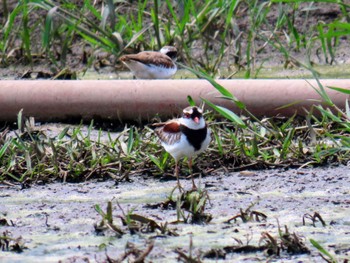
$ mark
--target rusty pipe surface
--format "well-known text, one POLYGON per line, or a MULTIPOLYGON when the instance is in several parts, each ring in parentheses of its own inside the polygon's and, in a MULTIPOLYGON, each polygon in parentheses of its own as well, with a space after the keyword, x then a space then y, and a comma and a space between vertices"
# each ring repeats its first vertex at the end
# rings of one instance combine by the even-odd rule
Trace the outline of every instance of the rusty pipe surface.
MULTIPOLYGON (((219 93, 207 80, 193 79, 184 80, 86 80, 68 81, 58 80, 53 81, 47 80, 25 81, 13 80, 6 80, 0 81, 0 120, 15 120, 18 113, 22 108, 24 116, 32 116, 39 121, 62 120, 69 118, 81 118, 87 120, 94 118, 117 120, 123 121, 128 120, 146 120, 158 115, 163 118, 179 114, 184 107, 188 106, 187 98, 188 94, 198 103, 205 98, 216 104, 229 108, 238 113, 238 108, 230 101, 221 98, 219 93)), ((282 79, 252 80, 236 79, 232 80, 218 80, 219 83, 231 92, 246 105, 249 110, 257 116, 273 116, 277 115, 290 116, 297 112, 301 115, 305 115, 303 108, 309 109, 315 104, 320 104, 322 97, 313 89, 318 87, 315 80, 286 80, 282 79), (278 109, 283 106, 294 102, 298 103, 286 108, 278 109)), ((324 79, 320 81, 324 87, 333 86, 350 90, 350 79, 324 79)), ((344 108, 346 99, 350 99, 348 95, 326 88, 331 99, 339 108, 344 108)))

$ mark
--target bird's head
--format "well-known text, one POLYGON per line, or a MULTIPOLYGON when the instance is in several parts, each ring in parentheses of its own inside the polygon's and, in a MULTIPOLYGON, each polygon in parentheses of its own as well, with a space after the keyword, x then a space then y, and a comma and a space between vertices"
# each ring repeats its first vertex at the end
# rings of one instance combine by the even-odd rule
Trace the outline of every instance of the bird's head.
POLYGON ((189 128, 194 129, 199 129, 204 128, 205 124, 205 121, 203 117, 203 110, 196 106, 191 106, 186 108, 183 110, 182 121, 183 119, 182 123, 189 128))
POLYGON ((165 46, 160 49, 160 52, 168 56, 169 57, 175 62, 177 58, 177 49, 175 47, 171 46, 165 46))

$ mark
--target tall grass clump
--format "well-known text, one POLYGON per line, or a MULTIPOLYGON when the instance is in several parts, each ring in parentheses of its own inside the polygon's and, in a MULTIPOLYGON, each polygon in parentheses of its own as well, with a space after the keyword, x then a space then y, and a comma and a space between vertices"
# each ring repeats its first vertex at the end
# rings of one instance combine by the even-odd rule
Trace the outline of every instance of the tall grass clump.
MULTIPOLYGON (((19 113, 19 129, 12 131, 6 129, 0 132, 0 181, 10 180, 18 183, 31 182, 49 182, 57 180, 71 182, 84 181, 92 178, 111 179, 119 180, 127 179, 130 174, 140 173, 140 169, 145 167, 145 162, 148 158, 145 148, 154 146, 154 143, 141 144, 142 140, 140 130, 134 127, 126 128, 113 138, 109 132, 99 132, 97 137, 92 138, 93 121, 88 127, 80 125, 65 128, 55 136, 48 136, 47 133, 38 129, 19 113)), ((148 132, 142 136, 149 136, 148 132)))
POLYGON ((29 13, 32 11, 28 4, 28 1, 19 1, 12 11, 7 10, 6 0, 3 4, 4 12, 4 18, 1 25, 0 30, 0 35, 1 65, 8 65, 8 56, 13 53, 18 52, 22 52, 24 60, 21 62, 28 63, 32 63, 32 46, 31 35, 36 25, 31 25, 29 22, 29 13), (15 42, 19 40, 20 44, 17 46, 15 46, 15 42))
POLYGON ((236 156, 240 156, 234 161, 243 166, 267 167, 317 165, 333 162, 347 164, 349 160, 350 146, 349 141, 350 127, 349 102, 346 100, 346 111, 340 109, 332 102, 327 93, 326 88, 334 89, 342 93, 350 94, 348 90, 336 87, 323 87, 317 78, 318 87, 313 87, 319 94, 321 99, 325 104, 324 106, 315 104, 314 108, 308 113, 306 118, 298 121, 295 115, 289 118, 267 118, 260 120, 253 115, 246 106, 224 87, 205 74, 193 71, 200 76, 208 80, 221 94, 224 99, 229 100, 243 112, 243 117, 239 116, 227 108, 213 104, 209 101, 204 99, 205 103, 218 113, 222 117, 226 120, 225 128, 214 131, 214 138, 218 148, 218 151, 222 156, 224 141, 230 146, 228 150, 236 156))

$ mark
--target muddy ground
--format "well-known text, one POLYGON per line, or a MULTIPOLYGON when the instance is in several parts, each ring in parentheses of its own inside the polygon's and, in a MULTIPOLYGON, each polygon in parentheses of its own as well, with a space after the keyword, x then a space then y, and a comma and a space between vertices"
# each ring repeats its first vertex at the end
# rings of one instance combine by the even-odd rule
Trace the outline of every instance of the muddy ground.
MULTIPOLYGON (((201 255, 212 249, 223 252, 222 258, 202 258, 204 262, 226 261, 233 262, 323 262, 318 252, 310 243, 310 238, 317 241, 341 262, 350 257, 350 168, 345 166, 331 166, 313 169, 249 171, 229 173, 217 173, 195 180, 208 191, 210 202, 205 211, 214 217, 209 224, 171 224, 178 219, 175 209, 165 209, 149 206, 166 200, 175 186, 175 181, 162 182, 157 179, 146 177, 132 177, 133 182, 124 182, 116 185, 114 181, 67 184, 57 183, 46 185, 34 185, 27 189, 22 189, 18 186, 0 185, 0 218, 5 218, 11 226, 0 226, 1 232, 7 231, 15 238, 21 237, 26 248, 22 253, 8 252, 0 252, 0 262, 39 262, 84 262, 106 262, 108 256, 113 259, 120 259, 126 250, 127 243, 132 243, 141 249, 145 249, 151 239, 155 241, 153 251, 146 257, 146 262, 176 262, 179 256, 174 249, 179 248, 188 255, 191 236, 193 240, 192 256, 201 255), (93 226, 100 223, 101 217, 93 207, 98 203, 105 212, 109 200, 112 200, 114 223, 125 230, 117 216, 122 214, 117 201, 126 214, 129 211, 153 219, 159 223, 169 222, 168 228, 180 236, 161 236, 158 230, 154 233, 136 233, 132 235, 128 231, 121 237, 117 237, 111 231, 98 234, 93 226), (268 256, 266 252, 236 253, 224 252, 223 247, 239 245, 239 239, 244 244, 258 246, 263 232, 268 232, 271 236, 278 237, 278 221, 284 232, 284 226, 288 227, 289 232, 297 234, 311 253, 292 255, 282 250, 279 256, 268 256), (266 220, 243 223, 241 219, 225 223, 229 219, 238 214, 240 208, 245 209, 253 203, 257 203, 250 209, 263 213, 267 216, 266 220), (319 219, 314 225, 307 217, 303 226, 303 215, 308 214, 313 215, 317 211, 326 223, 324 227, 319 219)), ((187 190, 191 187, 190 180, 182 179, 182 183, 187 190)))

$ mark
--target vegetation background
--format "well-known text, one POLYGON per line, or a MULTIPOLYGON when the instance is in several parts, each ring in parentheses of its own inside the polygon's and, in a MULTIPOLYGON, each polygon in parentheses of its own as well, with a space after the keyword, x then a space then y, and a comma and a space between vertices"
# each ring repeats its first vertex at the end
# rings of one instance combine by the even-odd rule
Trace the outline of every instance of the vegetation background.
POLYGON ((309 69, 313 66, 332 65, 325 70, 320 69, 321 73, 327 73, 327 76, 338 76, 348 72, 348 67, 334 67, 338 65, 350 64, 348 36, 350 32, 349 3, 345 1, 331 0, 318 1, 280 0, 265 1, 257 0, 212 1, 208 0, 123 1, 107 0, 86 1, 15 0, 3 0, 0 6, 0 53, 1 77, 30 78, 75 78, 77 73, 83 73, 88 69, 94 69, 101 72, 111 72, 123 70, 118 58, 121 54, 138 52, 144 50, 157 50, 164 45, 174 45, 179 49, 179 62, 196 70, 201 70, 210 75, 223 78, 241 77, 250 78, 271 76, 274 72, 270 70, 266 74, 265 68, 278 67, 278 77, 284 77, 289 75, 282 69, 309 69))

